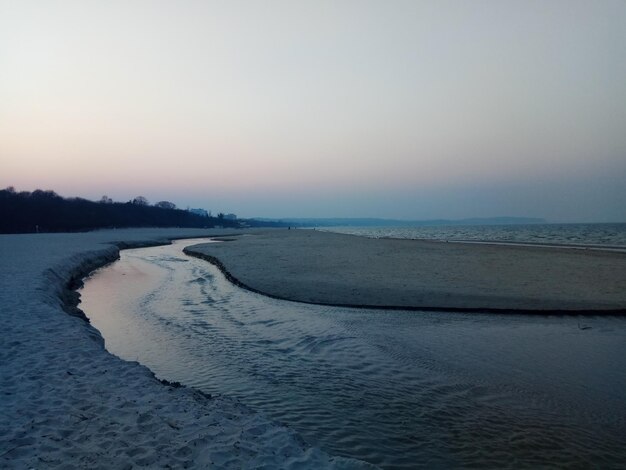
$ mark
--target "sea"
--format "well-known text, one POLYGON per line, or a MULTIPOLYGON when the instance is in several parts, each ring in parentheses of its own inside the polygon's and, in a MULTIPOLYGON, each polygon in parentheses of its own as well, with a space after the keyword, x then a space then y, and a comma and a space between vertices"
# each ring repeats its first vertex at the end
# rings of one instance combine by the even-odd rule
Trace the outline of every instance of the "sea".
POLYGON ((321 230, 375 238, 421 239, 445 241, 491 243, 524 244, 581 247, 626 250, 626 223, 609 223, 603 224, 539 224, 517 225, 442 225, 407 227, 354 227, 350 226, 324 227, 316 227, 321 230))
MULTIPOLYGON (((626 316, 574 316, 368 310, 311 305, 273 299, 233 286, 213 264, 183 254, 183 247, 211 240, 177 240, 171 245, 121 251, 120 260, 94 272, 83 284, 80 307, 103 336, 107 350, 119 357, 146 365, 160 378, 179 382, 214 395, 231 396, 257 411, 296 430, 306 442, 332 454, 360 459, 387 469, 442 468, 536 468, 541 467, 618 468, 626 462, 626 316)), ((573 226, 483 227, 421 227, 413 229, 335 228, 331 230, 370 236, 531 243, 624 247, 624 224, 598 227, 573 226)))

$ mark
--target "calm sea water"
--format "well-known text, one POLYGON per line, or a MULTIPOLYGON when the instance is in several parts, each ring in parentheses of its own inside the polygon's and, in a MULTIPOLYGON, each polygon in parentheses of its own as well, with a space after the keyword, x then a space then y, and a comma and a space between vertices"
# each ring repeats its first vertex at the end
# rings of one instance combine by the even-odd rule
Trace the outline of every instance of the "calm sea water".
POLYGON ((375 238, 425 239, 455 241, 480 241, 506 243, 521 243, 590 246, 610 248, 626 249, 626 223, 619 224, 543 224, 521 225, 467 226, 433 226, 411 227, 319 227, 320 230, 351 234, 375 238))
POLYGON ((94 273, 81 291, 81 307, 104 336, 107 350, 127 360, 137 360, 151 368, 159 377, 178 381, 213 394, 232 395, 255 409, 296 429, 308 442, 335 454, 359 458, 386 468, 443 468, 456 467, 531 468, 548 466, 617 467, 626 462, 626 318, 438 313, 362 310, 306 305, 267 298, 235 287, 211 264, 184 255, 181 248, 197 242, 187 240, 166 246, 123 251, 119 261, 94 273))

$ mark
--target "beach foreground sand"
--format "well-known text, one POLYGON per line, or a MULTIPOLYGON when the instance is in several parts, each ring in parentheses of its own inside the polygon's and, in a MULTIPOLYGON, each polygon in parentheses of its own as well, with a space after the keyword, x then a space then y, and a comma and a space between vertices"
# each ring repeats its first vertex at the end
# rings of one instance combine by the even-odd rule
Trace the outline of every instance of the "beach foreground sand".
POLYGON ((0 468, 87 468, 91 469, 154 468, 373 468, 366 463, 331 456, 305 443, 295 432, 256 413, 228 397, 210 397, 190 388, 169 386, 158 381, 148 369, 135 362, 126 362, 106 352, 101 335, 69 306, 77 295, 67 288, 72 279, 82 277, 96 267, 118 258, 119 247, 163 243, 172 238, 224 235, 226 231, 178 230, 155 229, 104 231, 74 234, 0 235, 0 468))
POLYGON ((238 237, 224 243, 200 245, 185 249, 188 254, 203 257, 219 265, 233 281, 258 292, 284 299, 321 304, 442 310, 566 311, 626 313, 626 253, 562 248, 497 245, 390 239, 374 239, 310 230, 274 230, 238 237))

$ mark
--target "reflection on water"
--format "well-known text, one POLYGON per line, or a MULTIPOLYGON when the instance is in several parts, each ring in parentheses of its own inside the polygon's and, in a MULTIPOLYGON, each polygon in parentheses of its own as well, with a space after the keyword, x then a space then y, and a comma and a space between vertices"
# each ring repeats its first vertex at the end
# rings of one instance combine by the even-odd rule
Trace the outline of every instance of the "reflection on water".
POLYGON ((602 467, 619 465, 626 460, 626 318, 456 314, 361 310, 298 304, 268 298, 233 287, 212 264, 183 255, 182 248, 197 242, 186 240, 168 246, 122 251, 121 260, 96 272, 84 285, 81 307, 105 338, 107 350, 121 357, 148 365, 159 377, 193 386, 211 393, 230 395, 299 431, 307 441, 335 454, 359 458, 389 468, 481 466, 496 467, 531 467, 552 464, 602 467))

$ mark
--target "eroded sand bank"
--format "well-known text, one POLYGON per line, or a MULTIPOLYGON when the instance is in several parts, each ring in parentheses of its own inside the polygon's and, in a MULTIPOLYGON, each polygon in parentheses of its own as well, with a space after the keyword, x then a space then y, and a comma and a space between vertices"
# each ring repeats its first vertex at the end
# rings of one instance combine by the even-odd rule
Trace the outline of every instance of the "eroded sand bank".
POLYGON ((195 246, 186 250, 189 254, 199 255, 219 264, 234 280, 251 289, 280 298, 321 304, 411 308, 543 311, 610 311, 626 314, 626 253, 559 248, 451 243, 412 240, 374 239, 309 230, 292 230, 280 229, 239 237, 224 243, 195 246))
POLYGON ((145 243, 152 244, 174 238, 224 235, 226 231, 176 230, 155 229, 104 231, 76 234, 0 235, 0 468, 11 468, 225 468, 368 468, 366 464, 330 456, 306 444, 292 431, 225 397, 208 397, 192 389, 167 386, 159 382, 148 369, 137 363, 123 361, 106 352, 100 334, 81 318, 67 314, 63 298, 72 297, 66 286, 71 279, 116 258, 119 250, 113 244, 130 246, 145 243))

